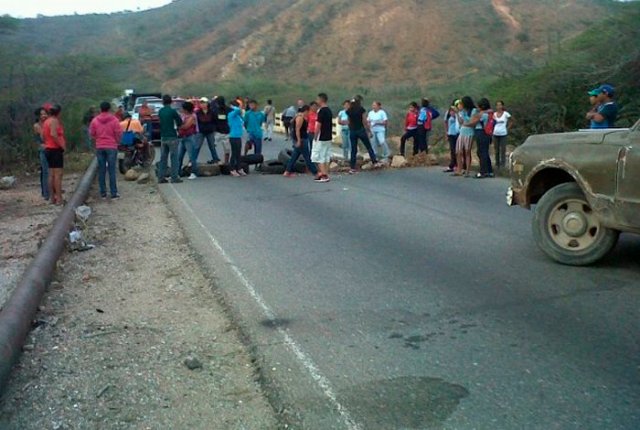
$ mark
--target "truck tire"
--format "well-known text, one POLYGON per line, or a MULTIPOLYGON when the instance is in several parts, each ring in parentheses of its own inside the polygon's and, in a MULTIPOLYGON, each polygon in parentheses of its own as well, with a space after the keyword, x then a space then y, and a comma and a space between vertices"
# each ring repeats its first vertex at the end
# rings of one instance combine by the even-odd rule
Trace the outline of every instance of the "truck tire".
POLYGON ((617 242, 619 236, 619 232, 603 226, 594 214, 581 189, 576 183, 564 183, 553 188, 543 195, 536 206, 532 223, 534 240, 540 249, 553 259, 562 264, 576 266, 581 266, 593 264, 610 252, 617 242))
POLYGON ((285 165, 278 160, 269 160, 259 165, 257 171, 264 174, 283 174, 285 170, 285 165))

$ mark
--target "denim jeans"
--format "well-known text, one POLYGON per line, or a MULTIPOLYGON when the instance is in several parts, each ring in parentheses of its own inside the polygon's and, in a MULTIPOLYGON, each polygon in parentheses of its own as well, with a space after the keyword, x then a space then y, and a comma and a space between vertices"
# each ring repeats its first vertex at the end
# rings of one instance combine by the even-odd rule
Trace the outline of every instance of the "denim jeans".
POLYGON ((378 155, 377 147, 380 146, 382 147, 382 158, 387 159, 390 155, 390 150, 388 145, 386 141, 386 131, 372 131, 372 146, 377 155, 378 155))
MULTIPOLYGON (((198 158, 201 147, 201 141, 199 142, 195 135, 191 135, 183 138, 182 139, 181 151, 187 152, 189 156, 189 158, 191 165, 191 173, 197 175, 198 175, 198 158)), ((181 157, 180 160, 182 161, 185 153, 181 152, 181 157)), ((182 167, 182 162, 180 162, 180 167, 182 167)))
POLYGON ((251 134, 249 134, 249 141, 252 145, 254 149, 254 153, 257 154, 262 154, 262 142, 263 140, 261 136, 255 136, 251 134))
POLYGON ((39 156, 40 164, 40 177, 41 195, 45 200, 49 200, 50 196, 49 187, 49 168, 44 149, 40 148, 38 152, 39 156))
POLYGON ((106 176, 107 170, 109 177, 109 187, 111 196, 114 197, 118 194, 117 188, 116 175, 117 153, 118 153, 117 149, 97 149, 96 154, 98 165, 98 173, 99 191, 101 196, 104 197, 107 195, 106 188, 106 176))
POLYGON ((507 136, 493 136, 494 143, 495 147, 495 163, 497 168, 501 168, 505 167, 507 161, 506 158, 506 150, 507 136))
POLYGON ((315 164, 311 162, 311 159, 309 147, 309 139, 303 139, 301 147, 297 147, 294 143, 292 155, 286 167, 286 172, 293 172, 295 164, 301 155, 302 155, 308 170, 315 176, 318 172, 315 164))
POLYGON ((148 141, 150 145, 152 141, 152 122, 148 121, 150 122, 145 122, 142 124, 144 129, 145 134, 147 138, 147 142, 148 141))
POLYGON ((208 134, 198 133, 195 138, 198 145, 201 149, 205 139, 206 140, 211 156, 211 160, 214 162, 219 162, 220 159, 217 153, 215 142, 215 133, 210 133, 208 134))
POLYGON ((179 140, 176 138, 161 138, 161 155, 159 163, 158 180, 162 180, 165 179, 168 158, 170 157, 171 161, 171 178, 173 182, 179 179, 180 164, 178 154, 179 156, 178 150, 179 140))
POLYGON ((475 134, 477 145, 477 154, 479 158, 480 164, 480 174, 485 175, 489 174, 493 174, 492 164, 491 159, 489 153, 489 149, 491 142, 491 137, 486 134, 483 129, 476 129, 475 134))
POLYGON ((343 127, 341 131, 342 146, 343 154, 344 159, 347 160, 350 158, 351 147, 350 140, 350 135, 348 127, 343 127))
POLYGON ((376 155, 372 147, 366 130, 363 128, 359 130, 350 130, 350 136, 351 152, 350 165, 351 169, 355 169, 356 165, 358 149, 358 139, 360 139, 369 153, 372 163, 377 163, 376 155))
POLYGON ((87 150, 91 152, 94 148, 94 146, 92 138, 90 134, 90 130, 88 125, 83 125, 82 130, 83 137, 84 141, 84 144, 87 150))

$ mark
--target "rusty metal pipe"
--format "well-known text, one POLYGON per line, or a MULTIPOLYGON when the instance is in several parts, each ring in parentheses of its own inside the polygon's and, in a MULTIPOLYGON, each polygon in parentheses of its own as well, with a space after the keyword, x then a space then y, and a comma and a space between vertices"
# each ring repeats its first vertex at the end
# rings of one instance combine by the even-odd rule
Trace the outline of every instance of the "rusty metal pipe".
POLYGON ((76 208, 84 203, 95 177, 97 170, 97 161, 95 157, 81 179, 73 195, 54 223, 46 239, 35 257, 26 269, 13 293, 0 312, 0 395, 4 392, 9 375, 20 354, 23 344, 31 328, 31 324, 43 295, 51 280, 58 260, 64 250, 65 240, 74 221, 76 208))

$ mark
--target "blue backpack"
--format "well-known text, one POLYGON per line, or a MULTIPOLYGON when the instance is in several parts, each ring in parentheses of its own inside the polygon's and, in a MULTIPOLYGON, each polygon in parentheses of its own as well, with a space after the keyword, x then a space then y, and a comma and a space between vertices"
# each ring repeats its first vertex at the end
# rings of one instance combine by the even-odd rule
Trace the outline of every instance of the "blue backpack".
POLYGON ((121 145, 124 146, 133 146, 134 144, 135 133, 134 132, 129 130, 130 125, 131 121, 131 118, 130 118, 126 129, 123 133, 121 139, 121 145))
POLYGON ((437 119, 440 115, 439 111, 436 109, 430 106, 428 108, 430 111, 432 115, 432 120, 433 120, 437 119))

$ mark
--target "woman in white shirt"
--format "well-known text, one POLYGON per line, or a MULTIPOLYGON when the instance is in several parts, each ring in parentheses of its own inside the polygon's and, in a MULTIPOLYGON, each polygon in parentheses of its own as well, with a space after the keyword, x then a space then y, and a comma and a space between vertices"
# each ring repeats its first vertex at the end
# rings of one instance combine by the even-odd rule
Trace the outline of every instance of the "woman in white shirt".
POLYGON ((372 110, 368 112, 367 120, 370 126, 372 141, 372 146, 375 153, 379 155, 376 150, 380 145, 382 148, 382 156, 380 157, 381 161, 387 160, 390 155, 390 150, 386 140, 386 129, 388 121, 388 117, 386 113, 382 108, 382 104, 378 101, 374 101, 372 105, 372 110))
POLYGON ((493 134, 493 138, 495 150, 495 164, 498 169, 503 169, 506 165, 506 146, 508 133, 513 124, 510 120, 511 114, 505 110, 504 102, 499 100, 496 104, 496 110, 493 115, 494 115, 495 124, 493 134))

